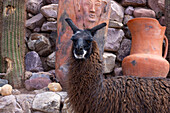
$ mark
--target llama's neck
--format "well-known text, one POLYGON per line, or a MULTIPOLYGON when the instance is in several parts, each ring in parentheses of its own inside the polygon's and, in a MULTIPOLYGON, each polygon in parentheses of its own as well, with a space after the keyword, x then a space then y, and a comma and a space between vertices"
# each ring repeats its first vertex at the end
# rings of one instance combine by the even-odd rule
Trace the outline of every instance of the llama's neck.
MULTIPOLYGON (((103 71, 102 65, 102 61, 100 60, 99 51, 96 42, 93 42, 93 46, 92 53, 88 59, 82 60, 77 60, 72 56, 70 60, 70 66, 68 76, 68 94, 70 102, 73 106, 74 107, 75 102, 77 105, 80 101, 80 105, 84 104, 89 101, 87 100, 93 99, 97 96, 100 91, 102 83, 103 78, 101 77, 103 76, 102 69, 103 71), (100 89, 99 88, 100 86, 100 89)), ((76 109, 75 107, 74 109, 76 109)))

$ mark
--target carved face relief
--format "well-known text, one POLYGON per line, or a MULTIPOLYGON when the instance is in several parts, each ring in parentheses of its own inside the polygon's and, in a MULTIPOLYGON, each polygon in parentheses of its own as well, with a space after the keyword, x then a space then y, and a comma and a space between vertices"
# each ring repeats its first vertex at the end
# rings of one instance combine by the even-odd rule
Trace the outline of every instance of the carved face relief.
POLYGON ((102 1, 100 0, 83 0, 83 7, 84 11, 82 12, 84 12, 84 16, 85 22, 92 22, 92 23, 97 21, 100 20, 100 16, 102 12, 102 1))

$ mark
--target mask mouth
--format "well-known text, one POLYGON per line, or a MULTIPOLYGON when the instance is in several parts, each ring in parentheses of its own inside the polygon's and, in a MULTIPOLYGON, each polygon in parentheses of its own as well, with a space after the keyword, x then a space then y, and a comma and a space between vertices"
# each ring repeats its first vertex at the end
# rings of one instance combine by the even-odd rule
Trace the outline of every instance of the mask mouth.
POLYGON ((78 51, 74 50, 73 53, 75 58, 78 59, 85 59, 85 56, 87 52, 86 50, 78 51))

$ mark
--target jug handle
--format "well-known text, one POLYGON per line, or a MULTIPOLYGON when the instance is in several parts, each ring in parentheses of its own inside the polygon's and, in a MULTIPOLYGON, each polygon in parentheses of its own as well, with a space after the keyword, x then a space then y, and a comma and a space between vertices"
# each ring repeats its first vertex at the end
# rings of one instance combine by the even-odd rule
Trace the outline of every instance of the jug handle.
POLYGON ((166 58, 168 50, 168 40, 166 36, 164 34, 164 37, 166 45, 164 54, 163 58, 166 58))

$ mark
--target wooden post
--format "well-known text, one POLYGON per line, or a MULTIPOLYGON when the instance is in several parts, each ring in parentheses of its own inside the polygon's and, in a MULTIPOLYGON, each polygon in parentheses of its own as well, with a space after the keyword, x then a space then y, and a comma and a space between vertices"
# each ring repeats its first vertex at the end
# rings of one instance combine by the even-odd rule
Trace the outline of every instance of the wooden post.
MULTIPOLYGON (((1 16, 0 20, 2 19, 1 23, 0 23, 2 27, 0 30, 1 34, 0 41, 1 46, 0 51, 0 67, 2 74, 1 72, 1 76, 3 75, 5 79, 9 80, 9 82, 14 88, 18 88, 22 87, 22 81, 24 77, 25 70, 24 65, 25 45, 24 36, 25 38, 25 0, 3 0, 3 15, 2 12, 0 16, 1 16)), ((0 4, 1 5, 2 5, 2 1, 0 4)))
MULTIPOLYGON (((168 39, 169 46, 168 49, 169 47, 168 52, 167 59, 169 62, 170 64, 170 0, 165 0, 165 14, 166 28, 166 35, 168 39)), ((167 77, 170 78, 170 72, 167 77)))
POLYGON ((99 24, 104 22, 107 23, 107 27, 104 28, 98 31, 96 35, 94 36, 94 40, 98 43, 100 51, 100 53, 101 57, 104 51, 104 45, 107 34, 108 22, 109 24, 111 5, 110 7, 111 1, 109 0, 59 0, 59 4, 58 13, 57 23, 58 29, 57 28, 58 36, 58 37, 56 41, 56 74, 58 79, 62 82, 64 81, 64 78, 67 72, 67 60, 70 53, 71 43, 72 43, 70 39, 73 33, 72 32, 72 31, 68 25, 65 21, 66 18, 71 18, 78 28, 83 29, 91 28, 99 24))

